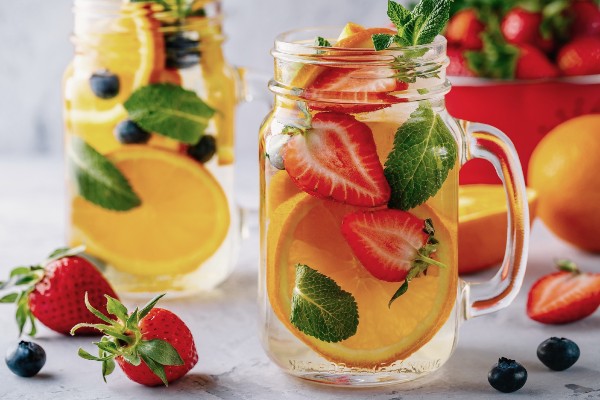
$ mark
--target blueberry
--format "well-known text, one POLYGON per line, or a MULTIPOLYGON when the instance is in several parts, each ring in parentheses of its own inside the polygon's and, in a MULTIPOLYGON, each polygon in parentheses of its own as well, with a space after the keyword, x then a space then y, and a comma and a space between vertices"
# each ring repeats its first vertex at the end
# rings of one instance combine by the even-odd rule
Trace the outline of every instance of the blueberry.
POLYGON ((119 77, 107 70, 103 70, 95 73, 91 76, 89 80, 91 89, 96 96, 103 99, 109 99, 113 98, 119 94, 120 86, 119 77))
POLYGON ((199 45, 199 41, 187 37, 184 32, 176 32, 165 36, 166 62, 167 68, 184 69, 196 65, 200 62, 201 53, 198 49, 199 45))
POLYGON ((506 393, 510 393, 519 390, 525 385, 527 378, 527 371, 522 365, 515 361, 502 357, 498 361, 490 371, 488 374, 488 380, 491 386, 500 391, 506 393))
POLYGON ((25 341, 20 341, 14 348, 10 348, 7 352, 5 360, 8 367, 14 374, 23 377, 33 377, 41 370, 45 363, 46 359, 46 354, 43 348, 36 343, 25 341))
POLYGON ((572 367, 579 358, 580 354, 580 350, 576 343, 568 339, 564 338, 551 337, 540 344, 537 349, 537 355, 541 362, 549 368, 556 371, 562 371, 572 367))
POLYGON ((282 153, 282 149, 289 140, 290 140, 291 136, 286 134, 276 134, 271 136, 267 137, 265 145, 266 145, 266 156, 274 168, 281 170, 285 169, 283 157, 282 153))
POLYGON ((140 144, 148 142, 151 136, 152 135, 141 128, 141 127, 131 120, 128 119, 123 121, 116 126, 114 134, 118 141, 124 144, 140 144))
POLYGON ((204 135, 196 145, 190 146, 187 150, 188 155, 189 155, 196 160, 202 163, 206 163, 213 157, 216 152, 216 140, 214 136, 208 135, 204 135))

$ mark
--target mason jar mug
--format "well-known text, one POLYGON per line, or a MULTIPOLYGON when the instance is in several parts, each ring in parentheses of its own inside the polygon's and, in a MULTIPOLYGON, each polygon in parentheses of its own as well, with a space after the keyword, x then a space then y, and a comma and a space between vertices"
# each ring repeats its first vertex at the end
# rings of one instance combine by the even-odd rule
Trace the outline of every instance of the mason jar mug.
POLYGON ((259 294, 261 342, 270 358, 287 373, 316 382, 348 386, 367 386, 391 384, 411 380, 440 368, 449 358, 456 344, 458 329, 462 321, 504 308, 514 299, 523 281, 528 247, 529 221, 524 182, 517 154, 507 137, 491 126, 452 119, 445 109, 444 98, 451 88, 444 73, 448 62, 445 39, 439 35, 432 44, 379 52, 341 40, 333 47, 315 45, 315 38, 336 38, 338 29, 310 29, 285 33, 277 38, 273 52, 276 70, 269 86, 276 100, 260 131, 260 261, 259 294), (509 225, 506 257, 496 276, 487 283, 471 284, 459 279, 457 267, 458 173, 463 164, 474 157, 492 162, 503 181, 508 201, 509 225))
POLYGON ((86 254, 99 261, 112 284, 120 291, 138 293, 171 291, 185 293, 213 288, 230 275, 240 236, 239 218, 233 198, 234 126, 235 106, 241 96, 240 73, 225 62, 221 46, 223 42, 220 1, 197 0, 192 2, 126 2, 119 0, 76 0, 74 8, 75 20, 73 39, 75 55, 64 76, 64 109, 66 156, 68 164, 68 241, 71 246, 86 245, 86 254))

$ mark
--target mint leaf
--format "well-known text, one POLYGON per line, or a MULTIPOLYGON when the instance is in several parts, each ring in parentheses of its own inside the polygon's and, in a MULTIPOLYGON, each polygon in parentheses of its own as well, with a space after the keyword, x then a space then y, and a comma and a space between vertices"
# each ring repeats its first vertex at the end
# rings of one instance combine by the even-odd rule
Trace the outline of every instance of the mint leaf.
POLYGON ((110 161, 90 146, 80 137, 72 136, 67 150, 70 169, 77 192, 86 200, 105 209, 117 211, 127 211, 141 205, 141 201, 135 193, 124 176, 110 161))
POLYGON ((331 43, 326 39, 320 36, 315 39, 315 45, 319 47, 331 47, 331 43))
POLYGON ((394 141, 394 146, 385 164, 384 172, 392 191, 388 207, 404 210, 408 210, 422 204, 437 193, 446 179, 450 170, 455 166, 457 155, 457 145, 452 134, 446 126, 440 116, 434 112, 429 102, 425 101, 420 103, 418 108, 411 114, 409 119, 397 130, 394 141))
POLYGON ((175 84, 153 84, 141 88, 135 91, 124 104, 129 114, 129 117, 146 131, 153 132, 189 144, 196 144, 204 134, 210 120, 216 111, 209 106, 192 91, 186 90, 175 84))
POLYGON ((388 0, 388 9, 387 14, 391 21, 396 27, 399 31, 404 28, 405 25, 410 21, 411 17, 411 12, 402 5, 390 0, 388 0))
POLYGON ((356 332, 358 325, 358 310, 356 302, 352 294, 343 290, 330 278, 305 265, 297 264, 296 269, 296 276, 292 299, 290 322, 302 332, 325 342, 338 342, 353 336, 356 332))
POLYGON ((374 46, 375 50, 379 51, 387 48, 391 46, 391 45, 394 41, 394 36, 389 34, 374 34, 373 36, 372 34, 372 39, 374 46))
POLYGON ((381 50, 390 46, 392 41, 402 47, 428 44, 432 42, 437 35, 441 33, 449 19, 450 11, 452 0, 421 0, 411 12, 396 2, 389 0, 387 13, 390 19, 397 29, 397 34, 391 37, 390 42, 384 42, 383 37, 376 38, 373 34, 373 39, 376 50, 381 50), (379 49, 376 44, 380 45, 379 49))
POLYGON ((411 19, 405 28, 405 33, 409 38, 411 44, 416 45, 421 45, 431 43, 435 38, 444 28, 449 19, 450 6, 453 0, 421 0, 411 13, 411 19))

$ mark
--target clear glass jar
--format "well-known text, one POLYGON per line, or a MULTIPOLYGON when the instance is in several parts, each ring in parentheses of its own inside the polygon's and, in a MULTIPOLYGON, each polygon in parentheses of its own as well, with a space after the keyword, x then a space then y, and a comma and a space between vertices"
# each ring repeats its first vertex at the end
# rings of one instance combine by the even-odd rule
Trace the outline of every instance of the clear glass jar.
POLYGON ((316 46, 314 38, 323 37, 333 44, 341 28, 292 31, 277 37, 273 51, 276 69, 269 88, 275 93, 275 104, 260 130, 261 212, 261 250, 259 290, 261 342, 270 358, 287 373, 316 382, 346 386, 368 386, 394 384, 418 378, 440 368, 450 357, 456 344, 460 321, 506 307, 518 292, 524 275, 529 231, 529 218, 522 172, 514 148, 503 134, 490 126, 454 120, 446 111, 444 97, 451 88, 446 78, 446 40, 440 36, 430 45, 381 51, 359 48, 316 46), (483 158, 493 163, 506 184, 510 208, 507 256, 496 279, 478 286, 460 281, 457 268, 458 175, 461 165, 472 158, 483 158))
POLYGON ((72 246, 85 244, 87 254, 100 262, 112 284, 121 292, 144 293, 169 291, 185 293, 211 289, 226 279, 233 267, 240 239, 239 216, 233 197, 234 129, 235 106, 239 98, 238 71, 227 64, 221 48, 224 41, 220 1, 197 0, 190 2, 129 2, 118 0, 75 0, 75 25, 73 39, 75 55, 64 76, 64 109, 66 156, 69 167, 68 190, 68 243, 72 246))

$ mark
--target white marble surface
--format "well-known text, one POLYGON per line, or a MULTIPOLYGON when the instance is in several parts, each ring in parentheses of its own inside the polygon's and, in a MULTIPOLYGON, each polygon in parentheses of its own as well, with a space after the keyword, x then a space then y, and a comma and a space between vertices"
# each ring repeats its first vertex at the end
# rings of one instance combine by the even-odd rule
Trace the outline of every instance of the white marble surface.
MULTIPOLYGON (((327 400, 340 398, 393 400, 420 399, 483 399, 508 398, 490 387, 486 378, 489 369, 500 356, 515 358, 528 368, 529 378, 525 387, 510 398, 569 399, 600 399, 600 348, 598 341, 600 326, 600 312, 581 322, 564 326, 544 326, 528 320, 524 310, 527 291, 533 280, 552 269, 552 260, 557 257, 570 257, 589 270, 600 272, 600 259, 576 251, 551 236, 540 223, 535 223, 529 268, 524 289, 512 306, 497 314, 470 321, 463 326, 458 347, 452 359, 437 373, 405 386, 353 391, 316 386, 284 375, 264 355, 257 338, 255 293, 256 287, 257 245, 256 232, 244 245, 241 258, 234 274, 218 291, 202 297, 162 303, 177 313, 191 326, 201 359, 190 375, 167 388, 149 389, 130 382, 117 369, 106 385, 101 381, 99 365, 79 358, 76 353, 79 346, 89 346, 90 339, 66 338, 43 329, 36 340, 47 350, 48 361, 41 374, 31 379, 17 378, 0 361, 0 400, 42 399, 46 400, 155 399, 205 399, 302 400, 307 398, 327 400), (582 356, 575 366, 565 372, 551 372, 537 360, 535 353, 538 343, 551 336, 564 336, 575 340, 581 348, 582 356)), ((52 249, 63 244, 63 207, 61 160, 54 158, 29 158, 1 157, 0 162, 0 273, 3 277, 12 266, 41 259, 52 249)), ((2 305, 0 311, 0 353, 17 339, 12 306, 2 305)))

